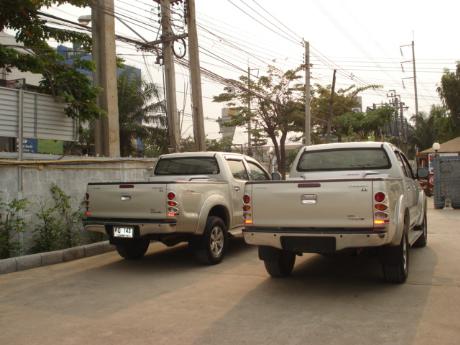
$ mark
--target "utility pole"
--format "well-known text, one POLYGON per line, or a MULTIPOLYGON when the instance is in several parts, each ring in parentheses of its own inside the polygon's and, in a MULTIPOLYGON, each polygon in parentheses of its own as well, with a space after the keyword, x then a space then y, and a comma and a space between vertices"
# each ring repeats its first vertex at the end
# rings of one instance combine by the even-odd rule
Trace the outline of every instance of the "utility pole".
POLYGON ((252 154, 252 145, 251 140, 252 142, 251 133, 252 129, 251 118, 251 92, 250 94, 251 86, 251 69, 249 66, 247 71, 248 75, 248 105, 247 103, 248 111, 248 122, 247 126, 248 134, 248 155, 251 156, 252 154))
POLYGON ((415 50, 415 44, 413 39, 411 46, 412 44, 412 53, 413 71, 414 84, 415 102, 415 110, 417 116, 419 112, 418 109, 418 95, 417 84, 416 69, 415 50))
POLYGON ((96 65, 95 84, 102 89, 98 97, 98 101, 100 108, 106 112, 106 116, 100 119, 95 122, 95 148, 96 154, 109 157, 120 157, 119 122, 116 54, 114 16, 109 14, 114 12, 114 0, 93 0, 91 5, 92 13, 93 59, 96 65))
POLYGON ((179 123, 177 110, 176 93, 175 68, 174 64, 173 47, 174 41, 173 39, 174 35, 171 28, 171 17, 170 0, 160 0, 161 12, 162 39, 163 57, 165 72, 165 82, 167 106, 168 129, 169 145, 172 152, 178 152, 180 144, 179 123))
POLYGON ((331 92, 330 100, 329 105, 329 115, 327 123, 327 142, 331 141, 330 140, 331 132, 331 127, 333 116, 333 103, 335 91, 336 79, 336 74, 337 70, 335 69, 334 68, 333 74, 333 78, 331 92))
MULTIPOLYGON (((413 79, 414 83, 415 106, 415 113, 417 116, 419 112, 418 99, 417 76, 416 72, 416 68, 415 47, 415 43, 413 39, 411 43, 412 44, 402 45, 400 46, 401 54, 403 57, 403 52, 402 48, 405 47, 411 47, 412 53, 412 60, 404 61, 401 62, 401 66, 404 72, 403 64, 406 63, 412 63, 413 75, 412 77, 407 77, 402 79, 413 79)), ((404 80, 403 82, 403 87, 404 85, 404 80)))
POLYGON ((198 40, 196 22, 195 0, 187 0, 187 12, 188 18, 187 22, 188 26, 189 58, 191 83, 192 113, 194 133, 195 143, 198 151, 206 151, 205 136, 203 110, 201 80, 200 63, 198 45, 198 40))
POLYGON ((310 55, 309 42, 304 40, 305 54, 305 118, 304 141, 304 145, 311 145, 311 118, 310 107, 311 99, 310 101, 311 96, 310 83, 310 55))

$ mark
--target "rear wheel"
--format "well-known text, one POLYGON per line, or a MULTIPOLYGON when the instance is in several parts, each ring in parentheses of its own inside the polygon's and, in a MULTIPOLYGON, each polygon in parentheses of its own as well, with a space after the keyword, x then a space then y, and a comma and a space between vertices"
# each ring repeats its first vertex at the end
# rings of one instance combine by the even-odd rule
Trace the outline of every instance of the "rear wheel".
POLYGON ((136 239, 134 240, 127 240, 120 242, 116 244, 116 249, 120 256, 128 260, 137 260, 142 258, 146 252, 148 248, 150 241, 147 239, 136 239))
POLYGON ((210 216, 207 220, 205 230, 202 236, 191 241, 192 248, 197 259, 203 264, 212 265, 220 263, 224 257, 228 242, 228 236, 225 224, 221 218, 213 216, 210 216))
POLYGON ((408 276, 409 264, 409 244, 408 239, 407 226, 405 226, 405 230, 403 235, 401 241, 400 245, 396 247, 388 247, 384 249, 382 266, 383 270, 384 278, 387 282, 396 284, 400 284, 405 282, 408 276))
POLYGON ((452 200, 451 203, 452 208, 455 209, 460 209, 460 200, 452 200))
POLYGON ((295 253, 289 251, 283 250, 277 250, 276 254, 271 257, 264 260, 265 267, 270 276, 277 278, 289 276, 292 272, 295 262, 296 257, 295 253))
POLYGON ((434 201, 434 208, 437 209, 443 209, 445 206, 445 200, 442 198, 436 198, 435 196, 434 201))

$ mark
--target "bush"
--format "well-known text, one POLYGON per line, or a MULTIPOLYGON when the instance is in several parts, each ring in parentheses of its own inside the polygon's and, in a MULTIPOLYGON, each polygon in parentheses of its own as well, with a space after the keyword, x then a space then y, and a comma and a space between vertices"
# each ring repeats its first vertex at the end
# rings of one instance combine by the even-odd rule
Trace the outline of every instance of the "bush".
POLYGON ((80 209, 74 210, 72 209, 69 196, 62 191, 57 185, 53 184, 50 189, 53 206, 47 207, 46 203, 42 203, 39 211, 36 215, 39 221, 39 225, 34 230, 33 240, 34 244, 31 250, 33 252, 41 252, 50 251, 67 248, 78 245, 80 241, 81 219, 82 217, 80 209))
POLYGON ((20 233, 24 232, 25 228, 25 222, 21 215, 22 211, 26 209, 28 201, 25 199, 15 199, 8 203, 5 203, 0 200, 0 259, 8 258, 12 256, 16 256, 20 254, 21 248, 18 238, 20 233))

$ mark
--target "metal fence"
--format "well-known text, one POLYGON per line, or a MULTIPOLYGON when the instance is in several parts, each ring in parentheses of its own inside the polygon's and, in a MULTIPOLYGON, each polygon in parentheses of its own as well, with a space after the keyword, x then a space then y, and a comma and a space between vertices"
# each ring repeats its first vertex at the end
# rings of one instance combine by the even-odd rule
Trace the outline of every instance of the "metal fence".
POLYGON ((77 125, 76 121, 66 116, 64 109, 66 104, 56 102, 55 98, 49 95, 31 92, 20 89, 4 88, 0 86, 0 136, 4 137, 36 139, 48 139, 68 141, 73 141, 77 139, 77 125))
POLYGON ((446 200, 450 200, 452 208, 460 209, 460 157, 447 157, 437 156, 434 160, 434 205, 436 209, 441 209, 445 207, 446 200))

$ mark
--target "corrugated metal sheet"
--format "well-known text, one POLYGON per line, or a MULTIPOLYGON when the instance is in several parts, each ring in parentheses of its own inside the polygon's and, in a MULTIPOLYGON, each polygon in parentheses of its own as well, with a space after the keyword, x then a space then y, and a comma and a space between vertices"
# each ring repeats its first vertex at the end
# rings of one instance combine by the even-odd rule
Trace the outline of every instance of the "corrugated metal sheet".
MULTIPOLYGON (((76 121, 66 116, 65 111, 65 104, 56 102, 52 96, 32 92, 24 91, 23 110, 23 122, 24 138, 50 139, 68 141, 73 141, 77 139, 76 121)), ((18 133, 19 103, 19 90, 15 89, 0 87, 0 136, 9 137, 17 137, 18 133)))

